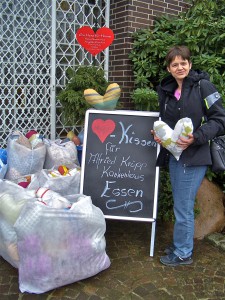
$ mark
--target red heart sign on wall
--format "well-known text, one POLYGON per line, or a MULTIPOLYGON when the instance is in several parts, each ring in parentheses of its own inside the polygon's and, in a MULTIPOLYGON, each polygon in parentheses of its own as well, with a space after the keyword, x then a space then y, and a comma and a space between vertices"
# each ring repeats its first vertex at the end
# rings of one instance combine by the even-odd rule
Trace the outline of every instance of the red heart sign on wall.
POLYGON ((112 43, 114 39, 114 35, 112 30, 106 27, 99 28, 95 33, 91 27, 85 26, 77 30, 76 34, 76 38, 78 42, 83 48, 89 52, 94 56, 96 55, 105 49, 112 43))

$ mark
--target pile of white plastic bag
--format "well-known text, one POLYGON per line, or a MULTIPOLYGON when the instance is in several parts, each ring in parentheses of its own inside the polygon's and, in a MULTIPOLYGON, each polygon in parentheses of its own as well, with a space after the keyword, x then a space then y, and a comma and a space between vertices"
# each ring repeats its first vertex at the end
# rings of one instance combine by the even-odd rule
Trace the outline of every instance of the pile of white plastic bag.
POLYGON ((9 139, 7 150, 7 171, 4 179, 0 179, 0 255, 13 266, 19 269, 19 291, 39 294, 92 276, 104 270, 110 266, 110 261, 106 251, 105 233, 106 229, 105 219, 101 210, 92 204, 91 197, 79 194, 80 184, 80 168, 77 158, 76 148, 72 142, 51 141, 46 140, 34 149, 24 146, 23 141, 27 142, 20 133, 14 133, 9 139), (66 167, 67 172, 62 175, 56 172, 59 165, 66 167), (22 140, 18 144, 18 137, 22 140))

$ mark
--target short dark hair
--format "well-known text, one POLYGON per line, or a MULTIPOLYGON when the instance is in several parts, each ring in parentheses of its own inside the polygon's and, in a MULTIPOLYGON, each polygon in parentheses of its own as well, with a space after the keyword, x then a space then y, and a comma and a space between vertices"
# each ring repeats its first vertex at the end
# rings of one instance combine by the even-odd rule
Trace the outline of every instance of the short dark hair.
POLYGON ((175 46, 171 48, 170 48, 167 54, 165 59, 166 61, 166 65, 169 66, 171 62, 175 59, 176 56, 180 56, 183 58, 181 59, 188 60, 190 63, 191 61, 191 54, 189 48, 185 46, 175 46))

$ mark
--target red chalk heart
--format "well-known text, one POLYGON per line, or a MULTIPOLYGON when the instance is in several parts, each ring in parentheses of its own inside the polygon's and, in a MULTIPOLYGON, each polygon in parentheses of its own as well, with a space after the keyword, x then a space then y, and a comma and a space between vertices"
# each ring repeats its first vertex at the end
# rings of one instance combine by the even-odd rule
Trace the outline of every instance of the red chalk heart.
POLYGON ((114 39, 114 35, 112 30, 106 27, 99 28, 96 32, 95 34, 94 30, 91 27, 85 26, 77 30, 76 34, 76 38, 78 42, 80 45, 94 56, 96 55, 105 49, 112 43, 114 39))
POLYGON ((114 121, 109 119, 104 121, 105 120, 99 119, 97 119, 93 121, 92 126, 92 130, 98 137, 102 143, 103 143, 110 134, 114 131, 115 127, 116 126, 114 121))

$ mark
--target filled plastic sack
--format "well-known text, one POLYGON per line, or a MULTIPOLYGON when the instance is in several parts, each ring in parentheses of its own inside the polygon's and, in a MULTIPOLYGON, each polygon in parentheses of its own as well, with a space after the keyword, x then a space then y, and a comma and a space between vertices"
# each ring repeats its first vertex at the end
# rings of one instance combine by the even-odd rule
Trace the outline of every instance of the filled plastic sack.
POLYGON ((27 138, 21 133, 17 131, 11 134, 8 139, 7 144, 7 162, 8 168, 5 177, 6 179, 13 180, 27 174, 32 174, 43 169, 44 163, 45 162, 46 148, 44 142, 37 144, 34 149, 28 138, 27 138))
POLYGON ((1 256, 14 267, 18 269, 19 263, 19 258, 17 246, 17 236, 15 230, 12 225, 2 218, 0 218, 0 256, 1 256))
POLYGON ((19 257, 17 247, 17 236, 15 230, 13 226, 20 214, 23 207, 27 202, 29 200, 36 200, 34 191, 26 191, 21 187, 8 180, 0 180, 0 255, 13 266, 18 268, 19 262, 19 257))
POLYGON ((14 226, 17 234, 17 244, 20 262, 19 265, 19 287, 21 292, 26 292, 40 294, 58 287, 65 285, 87 278, 96 274, 110 266, 110 261, 105 251, 106 244, 104 235, 106 228, 104 216, 101 210, 93 205, 90 197, 82 195, 75 195, 69 198, 72 207, 60 209, 51 207, 39 201, 28 201, 24 207, 14 226))
POLYGON ((0 179, 3 179, 4 178, 7 171, 7 151, 4 149, 0 149, 0 179))
POLYGON ((48 188, 62 195, 69 195, 78 194, 80 190, 80 180, 81 176, 80 167, 75 165, 71 165, 67 167, 69 170, 67 174, 63 175, 62 175, 55 169, 54 168, 49 170, 44 169, 32 175, 31 176, 31 180, 27 188, 30 189, 38 189, 39 187, 43 187, 48 188))
POLYGON ((66 141, 58 139, 59 140, 52 141, 48 139, 43 140, 46 146, 46 155, 44 165, 44 169, 50 169, 55 168, 61 165, 67 165, 74 164, 79 165, 78 157, 77 153, 77 149, 75 145, 72 141, 66 141))
POLYGON ((189 134, 193 132, 193 125, 191 119, 186 117, 179 120, 176 124, 174 130, 169 127, 165 122, 161 121, 155 121, 153 126, 153 130, 155 131, 157 138, 158 136, 161 140, 163 148, 164 147, 173 154, 174 158, 175 157, 178 161, 183 151, 183 149, 176 144, 176 143, 179 138, 180 137, 184 138, 188 138, 188 134, 189 134))

